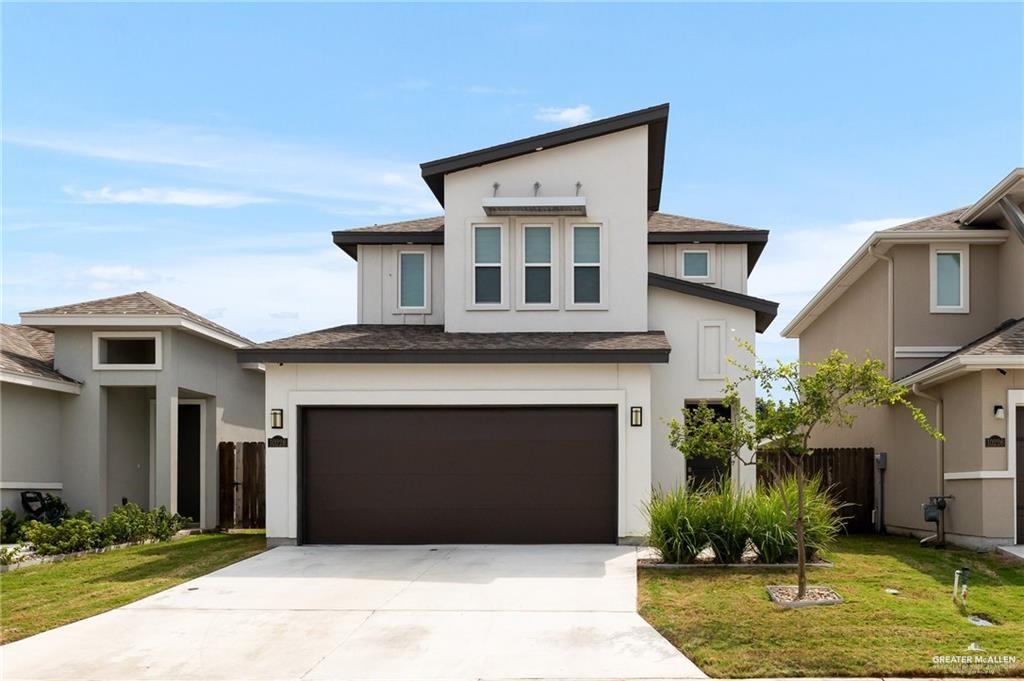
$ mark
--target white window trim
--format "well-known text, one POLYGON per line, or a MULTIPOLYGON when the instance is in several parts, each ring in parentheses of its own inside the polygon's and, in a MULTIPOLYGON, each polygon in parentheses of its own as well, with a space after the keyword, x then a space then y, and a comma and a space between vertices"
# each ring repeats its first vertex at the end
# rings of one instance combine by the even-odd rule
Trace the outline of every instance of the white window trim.
POLYGON ((711 284, 716 284, 718 280, 718 256, 716 244, 681 244, 677 246, 677 253, 676 255, 679 279, 700 283, 711 284), (684 257, 687 252, 703 252, 708 254, 708 276, 689 276, 685 275, 684 263, 684 257))
POLYGON ((560 251, 559 246, 560 240, 559 236, 561 227, 559 220, 518 219, 515 226, 515 239, 517 246, 517 262, 516 309, 529 310, 556 310, 560 309, 559 270, 560 251), (528 267, 544 264, 526 262, 526 230, 531 227, 546 227, 550 229, 550 262, 546 265, 550 268, 551 286, 551 299, 549 303, 527 303, 525 299, 526 293, 526 271, 528 267))
POLYGON ((723 320, 703 320, 699 322, 698 339, 698 380, 722 380, 726 378, 726 348, 727 322, 723 320), (706 347, 705 332, 706 328, 716 328, 720 329, 718 355, 721 371, 716 373, 708 373, 704 369, 708 348, 706 347))
POLYGON ((929 258, 930 282, 930 313, 966 314, 970 313, 970 249, 969 244, 931 244, 929 258), (940 306, 937 302, 938 289, 937 282, 937 256, 942 253, 956 253, 960 255, 960 282, 961 304, 957 306, 940 306))
POLYGON ((421 248, 413 247, 403 247, 397 250, 395 257, 395 296, 393 314, 431 314, 431 307, 432 291, 431 287, 432 277, 431 266, 432 252, 430 246, 421 248), (424 306, 401 306, 401 279, 402 275, 401 262, 403 254, 419 254, 424 256, 424 285, 423 289, 424 295, 424 306))
POLYGON ((162 369, 162 332, 136 331, 102 331, 92 333, 92 347, 93 369, 98 371, 121 370, 149 370, 154 371, 162 369), (151 364, 105 364, 100 362, 100 342, 105 339, 153 339, 155 344, 155 362, 151 364))
MULTIPOLYGON (((510 300, 508 280, 509 262, 509 221, 505 219, 489 219, 484 217, 470 220, 468 224, 469 232, 467 241, 468 247, 468 253, 466 258, 467 268, 467 282, 466 289, 468 293, 466 304, 466 310, 510 310, 510 300), (476 268, 475 255, 475 235, 477 227, 499 227, 501 252, 500 272, 501 302, 497 303, 476 303, 475 272, 476 268)), ((490 263, 482 263, 481 266, 496 266, 490 263)))
POLYGON ((609 280, 607 225, 603 220, 593 219, 577 219, 572 221, 567 220, 564 235, 566 259, 565 278, 565 310, 608 310, 608 302, 609 280), (576 265, 574 258, 574 231, 576 227, 599 227, 599 263, 580 263, 584 267, 598 267, 600 274, 599 303, 574 303, 574 273, 576 265))

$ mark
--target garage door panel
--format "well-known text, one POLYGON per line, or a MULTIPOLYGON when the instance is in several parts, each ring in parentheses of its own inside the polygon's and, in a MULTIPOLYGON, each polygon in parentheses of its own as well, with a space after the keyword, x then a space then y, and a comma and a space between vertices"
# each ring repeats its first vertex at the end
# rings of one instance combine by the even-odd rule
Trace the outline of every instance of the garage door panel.
POLYGON ((303 540, 308 543, 602 542, 615 540, 617 523, 617 428, 615 407, 581 407, 307 408, 303 410, 303 540))

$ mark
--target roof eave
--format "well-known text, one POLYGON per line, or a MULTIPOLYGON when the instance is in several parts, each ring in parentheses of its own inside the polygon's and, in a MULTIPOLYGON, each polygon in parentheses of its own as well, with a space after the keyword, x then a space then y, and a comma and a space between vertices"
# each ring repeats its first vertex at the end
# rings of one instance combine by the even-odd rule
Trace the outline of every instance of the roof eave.
POLYGON ((443 230, 428 232, 372 232, 348 230, 332 231, 333 242, 354 260, 358 260, 358 245, 431 244, 444 244, 444 234, 443 230))
POLYGON ((1014 169, 975 203, 964 211, 960 217, 960 221, 965 225, 969 225, 983 213, 993 206, 998 200, 1013 188, 1016 184, 1024 179, 1024 168, 1020 167, 1014 169))
POLYGON ((78 382, 34 375, 0 368, 0 381, 30 387, 77 395, 81 393, 81 386, 78 382))
POLYGON ((777 316, 779 303, 731 291, 686 281, 677 278, 650 272, 648 276, 648 285, 684 294, 691 295, 751 310, 755 313, 755 331, 762 334, 777 316))
POLYGON ((318 363, 425 364, 467 364, 490 363, 512 364, 619 363, 668 363, 670 349, 533 351, 513 350, 355 350, 333 349, 274 349, 249 348, 236 351, 238 362, 260 362, 268 364, 318 363))
POLYGON ((751 273, 764 250, 767 244, 769 236, 769 230, 707 230, 688 232, 648 232, 648 244, 721 243, 726 244, 739 243, 748 245, 747 268, 747 275, 751 273))
POLYGON ((1000 355, 991 354, 967 356, 958 355, 908 375, 896 382, 906 387, 918 386, 925 387, 950 380, 970 372, 999 369, 1024 369, 1024 355, 1000 355))
POLYGON ((499 145, 427 162, 421 164, 421 173, 424 180, 441 205, 444 206, 444 177, 447 173, 456 172, 516 157, 646 125, 651 128, 648 138, 648 210, 657 211, 660 204, 669 103, 652 107, 499 145))
POLYGON ((160 327, 179 328, 217 343, 234 349, 250 347, 251 343, 189 319, 181 315, 74 314, 55 314, 21 313, 21 324, 49 331, 61 326, 84 327, 160 327))

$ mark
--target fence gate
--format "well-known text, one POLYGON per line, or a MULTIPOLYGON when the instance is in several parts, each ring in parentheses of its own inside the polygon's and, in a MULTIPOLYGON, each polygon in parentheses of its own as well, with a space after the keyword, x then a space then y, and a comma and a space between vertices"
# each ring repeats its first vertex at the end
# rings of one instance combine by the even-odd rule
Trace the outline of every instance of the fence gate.
POLYGON ((265 444, 261 442, 221 442, 218 447, 219 455, 219 482, 218 509, 219 526, 223 528, 239 527, 244 528, 265 528, 265 444))
MULTIPOLYGON (((874 459, 874 448, 830 448, 815 450, 814 454, 805 457, 804 468, 808 477, 819 477, 826 488, 831 488, 831 494, 839 502, 847 505, 840 511, 848 533, 870 533, 875 531, 872 514, 875 508, 874 459)), ((793 468, 785 457, 777 454, 758 452, 758 484, 770 484, 777 476, 792 473, 793 468)))

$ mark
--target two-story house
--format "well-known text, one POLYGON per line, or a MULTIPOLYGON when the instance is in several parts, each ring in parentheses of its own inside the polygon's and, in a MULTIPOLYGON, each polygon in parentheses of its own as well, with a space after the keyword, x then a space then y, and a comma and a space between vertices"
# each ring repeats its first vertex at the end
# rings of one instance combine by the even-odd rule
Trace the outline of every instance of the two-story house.
POLYGON ((234 350, 251 345, 249 340, 181 306, 145 291, 21 313, 22 325, 3 325, 0 331, 0 494, 3 506, 20 512, 22 491, 60 495, 74 512, 85 508, 100 518, 116 506, 129 501, 147 509, 161 505, 208 529, 218 525, 220 480, 218 443, 264 440, 263 367, 238 365, 234 350))
MULTIPOLYGON (((266 362, 268 542, 278 543, 614 542, 646 534, 642 508, 653 486, 674 486, 685 481, 687 464, 669 445, 667 423, 690 403, 720 400, 724 378, 734 372, 726 357, 738 356, 737 339, 752 343, 774 318, 778 305, 746 294, 747 278, 767 242, 766 231, 660 213, 668 104, 422 164, 422 176, 444 210, 444 216, 335 232, 333 241, 358 263, 358 322, 267 343, 237 352, 240 362, 266 362)), ((733 478, 750 487, 756 477, 750 467, 736 467, 733 478)), ((754 408, 753 389, 743 394, 746 407, 754 408)))
POLYGON ((855 357, 871 356, 885 361, 891 374, 914 393, 914 399, 946 437, 938 442, 925 435, 902 409, 878 409, 864 414, 852 429, 837 429, 821 434, 813 444, 823 447, 868 446, 887 454, 881 522, 891 530, 919 534, 935 527, 924 521, 921 504, 933 496, 950 496, 943 520, 947 540, 982 547, 1024 542, 1024 211, 1024 170, 1019 167, 972 205, 874 233, 782 331, 786 337, 799 338, 801 361, 818 361, 836 347, 855 357))

